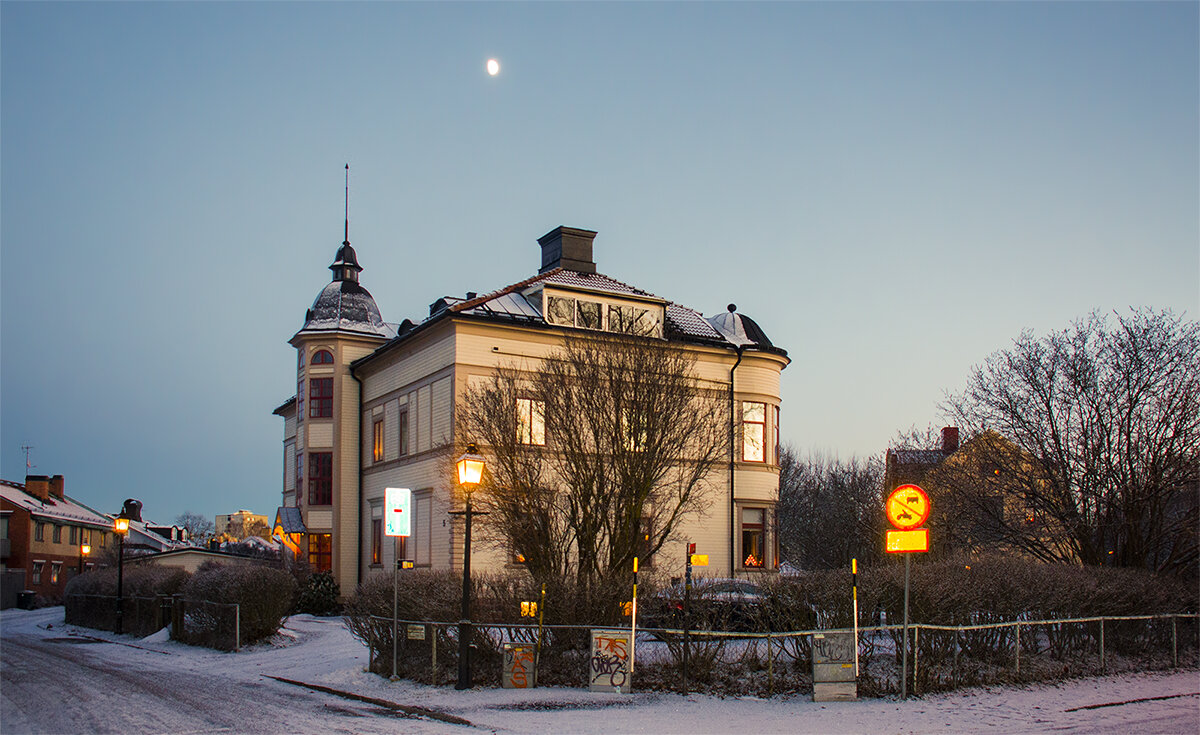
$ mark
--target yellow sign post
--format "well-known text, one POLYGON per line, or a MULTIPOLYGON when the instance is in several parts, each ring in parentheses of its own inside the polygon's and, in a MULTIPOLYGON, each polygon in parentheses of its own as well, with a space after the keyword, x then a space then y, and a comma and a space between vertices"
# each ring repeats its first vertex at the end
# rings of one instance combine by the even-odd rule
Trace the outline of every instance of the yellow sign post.
POLYGON ((903 553, 905 560, 905 574, 901 685, 901 699, 907 699, 907 679, 911 553, 929 551, 928 529, 921 528, 929 516, 931 508, 928 496, 918 485, 906 484, 898 487, 890 494, 885 502, 885 512, 889 521, 897 530, 887 532, 885 550, 890 553, 903 553))

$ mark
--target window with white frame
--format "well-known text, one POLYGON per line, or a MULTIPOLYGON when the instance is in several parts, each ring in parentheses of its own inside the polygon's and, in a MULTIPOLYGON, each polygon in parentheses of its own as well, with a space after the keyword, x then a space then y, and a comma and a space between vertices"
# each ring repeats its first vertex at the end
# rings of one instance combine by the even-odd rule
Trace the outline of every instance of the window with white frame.
POLYGON ((45 563, 44 561, 32 561, 32 584, 36 585, 41 584, 41 578, 45 563))
POLYGON ((545 445, 545 406, 544 402, 526 398, 516 398, 517 418, 517 439, 518 443, 530 445, 545 445))
POLYGON ((51 567, 50 584, 58 584, 62 566, 62 562, 52 562, 51 567))
POLYGON ((742 404, 742 460, 749 462, 765 462, 765 449, 764 445, 766 424, 766 404, 761 402, 744 402, 742 404))
POLYGON ((766 561, 766 521, 767 509, 760 507, 746 507, 741 510, 742 567, 747 568, 764 568, 766 561))

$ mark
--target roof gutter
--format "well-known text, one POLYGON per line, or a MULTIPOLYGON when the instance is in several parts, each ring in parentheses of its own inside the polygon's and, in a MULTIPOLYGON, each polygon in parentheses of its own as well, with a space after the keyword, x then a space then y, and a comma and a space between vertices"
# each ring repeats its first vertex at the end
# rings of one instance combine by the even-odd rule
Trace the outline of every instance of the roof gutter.
POLYGON ((737 358, 730 370, 729 389, 729 404, 730 408, 729 427, 729 443, 730 447, 729 474, 730 499, 729 503, 730 513, 729 519, 730 578, 735 577, 736 561, 735 477, 736 448, 735 439, 735 410, 734 373, 742 360, 745 345, 737 345, 737 358))

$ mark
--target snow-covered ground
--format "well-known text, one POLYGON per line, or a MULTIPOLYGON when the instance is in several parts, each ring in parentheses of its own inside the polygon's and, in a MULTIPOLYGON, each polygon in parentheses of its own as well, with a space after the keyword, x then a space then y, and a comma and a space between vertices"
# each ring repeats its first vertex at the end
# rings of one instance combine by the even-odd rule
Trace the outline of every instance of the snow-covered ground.
MULTIPOLYGON (((128 669, 186 672, 228 678, 230 685, 270 686, 288 692, 289 686, 265 677, 284 677, 408 706, 417 706, 469 720, 473 727, 432 720, 386 721, 384 714, 358 714, 352 732, 398 731, 427 733, 460 732, 475 728, 486 732, 671 733, 763 732, 768 733, 1016 733, 1058 732, 1099 733, 1200 733, 1200 672, 1193 670, 1113 676, 1015 688, 972 689, 899 701, 894 698, 815 704, 808 697, 728 698, 648 692, 619 695, 564 688, 521 690, 481 688, 463 692, 402 681, 392 682, 366 671, 366 649, 346 631, 340 618, 292 617, 276 640, 229 654, 170 642, 164 631, 142 640, 64 625, 62 607, 31 611, 7 610, 0 613, 0 637, 5 640, 93 636, 124 645, 72 646, 128 669)), ((327 726, 301 719, 285 723, 291 733, 325 732, 327 726)), ((334 697, 290 686, 297 696, 334 697)), ((245 722, 245 732, 256 732, 253 720, 245 722)), ((0 647, 0 669, 5 666, 0 647)))

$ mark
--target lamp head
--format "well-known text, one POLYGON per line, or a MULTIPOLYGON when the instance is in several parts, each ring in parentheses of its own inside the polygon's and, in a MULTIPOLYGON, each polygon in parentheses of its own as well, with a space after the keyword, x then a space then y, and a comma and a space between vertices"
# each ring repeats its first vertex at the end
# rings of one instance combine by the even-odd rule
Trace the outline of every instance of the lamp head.
POLYGON ((476 485, 480 482, 485 464, 483 457, 478 454, 478 450, 475 444, 469 443, 465 454, 460 457, 456 464, 459 485, 471 486, 476 485))

